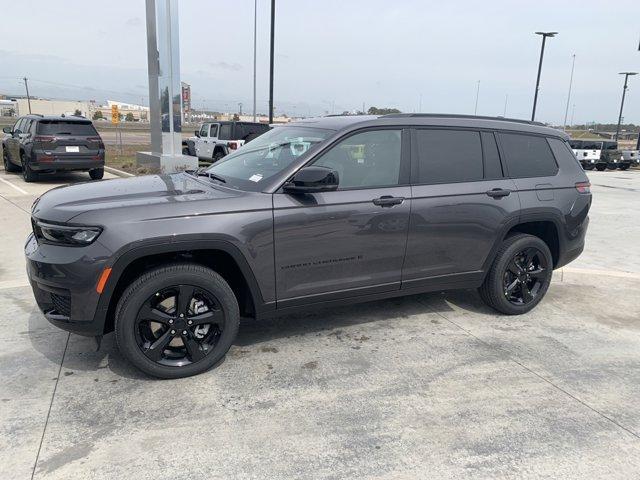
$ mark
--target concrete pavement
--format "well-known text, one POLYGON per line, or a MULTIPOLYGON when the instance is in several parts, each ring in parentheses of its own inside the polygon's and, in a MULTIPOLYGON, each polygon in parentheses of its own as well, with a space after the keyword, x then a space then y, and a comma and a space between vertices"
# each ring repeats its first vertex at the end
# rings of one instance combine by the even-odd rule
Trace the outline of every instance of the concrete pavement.
POLYGON ((35 196, 57 184, 85 177, 81 173, 42 184, 24 184, 19 177, 0 170, 0 305, 4 314, 0 315, 0 376, 0 479, 349 478, 633 478, 640 475, 640 308, 637 300, 640 275, 637 243, 640 239, 640 171, 589 173, 595 195, 586 251, 576 262, 556 273, 547 297, 532 313, 517 317, 500 316, 485 307, 474 292, 457 291, 414 296, 243 324, 238 340, 220 367, 197 377, 175 381, 152 381, 127 365, 115 348, 112 336, 106 336, 98 353, 92 340, 67 334, 48 325, 36 307, 24 275, 22 248, 29 226, 29 207, 35 196))

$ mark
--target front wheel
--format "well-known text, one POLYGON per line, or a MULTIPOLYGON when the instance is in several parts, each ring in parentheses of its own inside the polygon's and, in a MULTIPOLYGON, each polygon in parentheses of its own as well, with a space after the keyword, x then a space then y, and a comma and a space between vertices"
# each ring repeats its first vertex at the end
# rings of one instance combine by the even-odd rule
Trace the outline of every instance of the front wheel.
POLYGON ((583 169, 586 170, 592 170, 594 169, 594 165, 592 164, 585 164, 584 166, 583 164, 583 169))
POLYGON ((606 164, 597 164, 595 168, 596 168, 597 171, 603 171, 607 168, 606 164))
POLYGON ((624 164, 619 166, 619 169, 623 171, 629 169, 630 165, 628 164, 624 164))
POLYGON ((5 171, 9 173, 18 171, 20 169, 12 163, 9 159, 9 157, 8 152, 6 147, 4 147, 3 150, 3 162, 5 170, 5 171))
POLYGON ((543 298, 549 286, 552 277, 553 261, 549 248, 544 241, 537 237, 525 234, 517 234, 506 239, 499 250, 479 292, 485 303, 499 312, 510 315, 524 314, 534 308, 543 298))
POLYGON ((103 178, 104 174, 104 168, 96 168, 98 169, 93 169, 89 171, 90 178, 93 180, 99 180, 103 178))
POLYGON ((211 269, 195 264, 173 264, 152 270, 135 280, 124 292, 118 303, 115 315, 115 330, 117 345, 124 356, 136 367, 149 375, 161 378, 181 378, 201 373, 209 369, 223 358, 235 339, 239 326, 239 309, 235 295, 225 280, 211 269))

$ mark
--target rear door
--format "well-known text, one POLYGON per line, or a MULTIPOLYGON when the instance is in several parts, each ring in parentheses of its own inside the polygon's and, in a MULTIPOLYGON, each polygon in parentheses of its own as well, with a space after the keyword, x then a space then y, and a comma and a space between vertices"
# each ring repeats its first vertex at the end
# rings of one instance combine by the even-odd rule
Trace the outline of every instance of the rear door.
MULTIPOLYGON (((313 164, 335 169, 340 177, 338 191, 296 195, 281 193, 274 194, 274 234, 278 307, 332 300, 349 296, 398 290, 400 286, 410 208, 408 141, 408 132, 397 128, 364 131, 347 136, 321 155, 313 164)), ((294 144, 283 149, 283 154, 296 156, 294 144)))
POLYGON ((494 134, 490 131, 432 128, 418 128, 413 130, 412 153, 412 207, 406 257, 403 270, 402 287, 408 289, 415 287, 421 288, 433 285, 454 285, 458 282, 478 282, 482 279, 486 261, 508 222, 519 215, 520 202, 513 181, 504 177, 494 134))

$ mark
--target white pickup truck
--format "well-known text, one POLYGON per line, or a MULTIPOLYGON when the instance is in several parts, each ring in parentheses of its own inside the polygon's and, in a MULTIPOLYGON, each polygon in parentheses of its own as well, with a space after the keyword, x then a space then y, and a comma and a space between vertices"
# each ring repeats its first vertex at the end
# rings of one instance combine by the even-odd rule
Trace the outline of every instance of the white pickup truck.
POLYGON ((182 154, 195 156, 202 160, 216 162, 231 152, 269 130, 270 126, 267 124, 248 122, 232 121, 216 121, 214 122, 207 122, 200 125, 199 129, 195 131, 195 136, 182 141, 182 154))

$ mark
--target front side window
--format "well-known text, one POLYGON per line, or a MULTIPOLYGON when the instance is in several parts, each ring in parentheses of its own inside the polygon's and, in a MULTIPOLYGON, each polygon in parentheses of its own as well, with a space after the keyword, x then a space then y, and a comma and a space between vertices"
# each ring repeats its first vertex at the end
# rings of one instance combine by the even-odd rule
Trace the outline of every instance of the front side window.
POLYGON ((522 134, 500 133, 500 142, 505 155, 508 171, 510 177, 519 178, 553 176, 558 172, 558 167, 545 137, 522 134))
POLYGON ((399 181, 401 160, 401 130, 373 130, 353 135, 341 141, 318 159, 313 165, 330 168, 338 172, 339 180, 339 189, 352 188, 362 188, 397 185, 399 181))
POLYGON ((204 124, 201 128, 199 133, 200 137, 208 137, 208 130, 209 126, 208 124, 204 124))
POLYGON ((14 126, 13 129, 14 132, 20 131, 22 134, 22 128, 24 124, 26 119, 24 118, 22 118, 18 120, 14 126))
POLYGON ((427 129, 418 129, 416 133, 416 142, 418 166, 418 178, 416 183, 423 184, 452 183, 476 181, 483 179, 483 163, 482 146, 479 132, 459 130, 427 129))
POLYGON ((334 132, 330 130, 316 128, 289 126, 281 126, 273 129, 263 134, 213 165, 207 171, 221 177, 230 185, 244 190, 259 191, 266 182, 289 166, 292 162, 321 142, 334 132))

